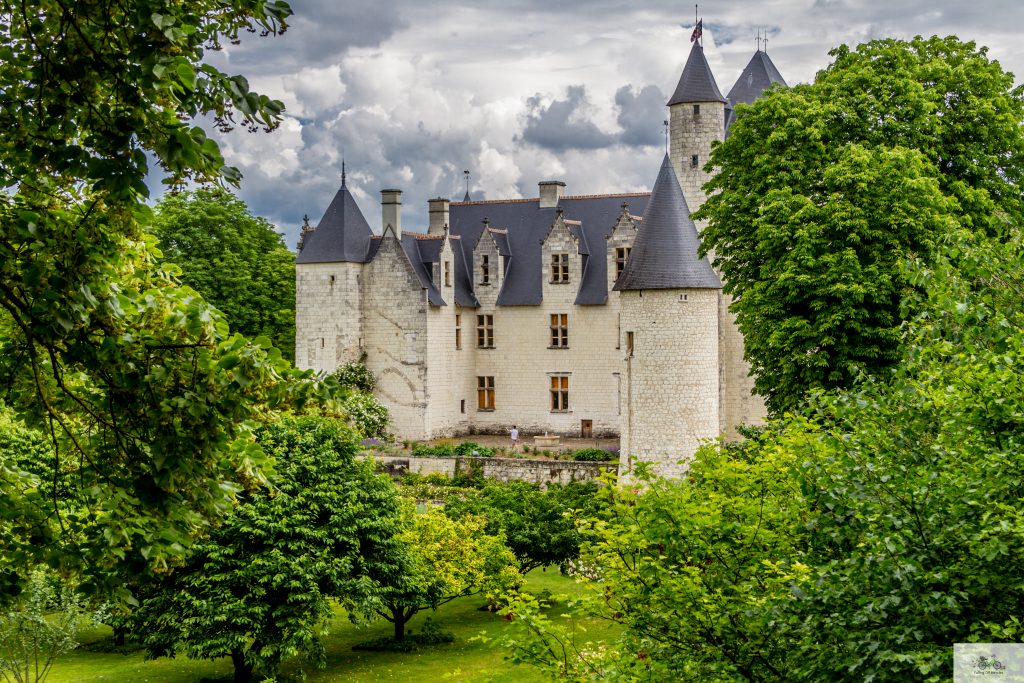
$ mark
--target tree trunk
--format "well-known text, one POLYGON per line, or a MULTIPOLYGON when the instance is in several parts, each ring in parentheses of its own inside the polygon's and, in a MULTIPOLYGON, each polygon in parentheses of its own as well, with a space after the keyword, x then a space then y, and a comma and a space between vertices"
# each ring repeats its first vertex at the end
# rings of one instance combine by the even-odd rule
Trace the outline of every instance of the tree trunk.
POLYGON ((391 606, 392 619, 394 626, 394 640, 397 642, 403 641, 405 637, 405 627, 407 623, 418 610, 413 609, 409 609, 408 612, 401 606, 391 606))
POLYGON ((234 651, 231 654, 231 659, 234 666, 234 683, 251 683, 252 679, 253 668, 252 664, 246 664, 244 652, 234 651))

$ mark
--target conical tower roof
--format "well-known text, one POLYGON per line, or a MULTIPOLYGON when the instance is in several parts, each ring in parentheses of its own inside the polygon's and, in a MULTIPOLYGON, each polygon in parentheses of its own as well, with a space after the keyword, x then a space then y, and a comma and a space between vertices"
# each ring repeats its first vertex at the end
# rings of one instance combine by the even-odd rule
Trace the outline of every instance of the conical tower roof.
POLYGON ((729 101, 734 105, 740 103, 751 104, 769 87, 775 83, 787 85, 780 73, 765 51, 757 50, 730 91, 728 97, 729 101))
POLYGON ((699 237, 672 164, 666 154, 627 262, 614 287, 615 291, 653 289, 719 289, 722 285, 706 258, 698 256, 699 237))
POLYGON ((705 58, 702 46, 695 41, 674 93, 668 102, 668 106, 686 103, 711 102, 726 102, 719 89, 709 66, 705 58))
POLYGON ((343 176, 342 184, 315 230, 305 237, 303 247, 296 259, 296 263, 367 262, 369 255, 372 231, 347 187, 343 176))

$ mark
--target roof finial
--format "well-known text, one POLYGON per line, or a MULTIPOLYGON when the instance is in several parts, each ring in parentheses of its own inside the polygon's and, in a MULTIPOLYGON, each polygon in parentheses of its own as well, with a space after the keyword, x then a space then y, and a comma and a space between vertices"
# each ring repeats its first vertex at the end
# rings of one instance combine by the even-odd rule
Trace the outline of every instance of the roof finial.
POLYGON ((757 52, 761 52, 761 45, 760 28, 758 28, 757 33, 756 39, 757 47, 757 52))
POLYGON ((465 195, 463 201, 466 202, 472 201, 469 192, 470 173, 469 169, 464 171, 466 188, 465 195))
POLYGON ((346 182, 346 172, 344 154, 343 152, 342 159, 342 172, 341 174, 342 186, 344 189, 346 182))
POLYGON ((763 50, 767 55, 767 49, 768 41, 767 30, 765 30, 765 34, 763 38, 762 39, 763 46, 763 50))

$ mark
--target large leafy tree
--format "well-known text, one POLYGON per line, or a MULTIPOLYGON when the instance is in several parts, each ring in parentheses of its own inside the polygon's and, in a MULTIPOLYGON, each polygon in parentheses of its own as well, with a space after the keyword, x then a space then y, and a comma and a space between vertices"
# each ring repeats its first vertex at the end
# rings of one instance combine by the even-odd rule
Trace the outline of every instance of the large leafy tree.
MULTIPOLYGON (((300 404, 325 391, 322 385, 304 380, 265 339, 254 342, 230 334, 219 314, 191 290, 177 286, 173 274, 155 264, 152 239, 142 231, 153 215, 145 203, 149 153, 174 181, 237 181, 238 171, 226 167, 217 146, 194 121, 205 116, 216 125, 274 128, 282 105, 249 91, 245 78, 222 73, 203 61, 204 52, 250 31, 276 34, 291 11, 284 2, 254 0, 177 2, 172 0, 41 0, 30 4, 0 1, 0 185, 8 189, 0 193, 0 390, 17 419, 47 435, 54 470, 73 477, 83 501, 81 516, 71 522, 63 562, 88 567, 101 579, 106 569, 141 574, 182 554, 194 535, 231 509, 234 492, 261 481, 265 458, 252 436, 252 426, 282 408, 300 404)), ((5 547, 9 560, 27 567, 34 558, 34 544, 5 547)), ((26 496, 9 498, 20 506, 26 496)))
POLYGON ((166 195, 157 203, 155 219, 148 230, 157 236, 165 260, 177 264, 181 269, 180 281, 198 291, 206 301, 223 312, 232 330, 250 337, 267 336, 288 359, 294 359, 295 280, 293 252, 287 248, 280 233, 266 220, 251 213, 246 204, 227 191, 215 188, 166 195))
POLYGON ((403 566, 404 550, 395 538, 400 531, 397 492, 388 478, 374 474, 372 462, 355 459, 356 436, 340 423, 309 416, 261 429, 260 441, 277 462, 272 491, 264 489, 244 495, 233 513, 206 539, 193 548, 183 567, 177 568, 151 592, 131 619, 152 657, 181 653, 194 658, 231 657, 238 683, 251 680, 254 669, 272 675, 284 659, 303 653, 322 666, 324 654, 320 638, 325 622, 332 614, 330 598, 338 599, 353 617, 369 614, 378 599, 378 583, 403 566))
POLYGON ((710 162, 718 174, 708 183, 709 199, 696 216, 710 222, 701 237, 724 274, 758 391, 776 414, 801 404, 810 389, 848 386, 855 378, 888 368, 900 358, 900 326, 912 311, 900 312, 902 296, 910 285, 900 267, 906 257, 918 255, 928 260, 955 225, 990 235, 1004 235, 1008 218, 1022 215, 1021 183, 1024 177, 1024 93, 983 49, 956 37, 903 40, 886 39, 832 51, 833 61, 811 84, 770 91, 751 106, 739 108, 728 139, 714 149, 710 162))

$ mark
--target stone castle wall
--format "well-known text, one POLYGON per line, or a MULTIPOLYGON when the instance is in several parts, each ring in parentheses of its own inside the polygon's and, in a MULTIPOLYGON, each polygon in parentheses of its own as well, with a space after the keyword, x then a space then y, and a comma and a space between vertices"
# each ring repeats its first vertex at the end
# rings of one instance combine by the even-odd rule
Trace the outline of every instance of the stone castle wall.
POLYGON ((703 170, 710 157, 712 142, 716 140, 722 140, 724 136, 724 104, 719 102, 675 104, 670 109, 670 158, 680 182, 688 206, 693 213, 706 201, 703 186, 712 176, 703 170), (697 166, 692 165, 693 155, 697 155, 697 166), (694 106, 699 107, 699 113, 694 113, 694 106))
POLYGON ((480 467, 484 478, 505 482, 523 481, 544 486, 551 484, 563 485, 596 479, 603 471, 617 469, 614 464, 593 462, 561 461, 549 461, 502 458, 432 457, 374 456, 380 469, 398 477, 406 471, 422 475, 437 474, 452 477, 458 473, 468 473, 472 467, 480 467))
POLYGON ((719 408, 718 301, 721 291, 709 289, 669 289, 621 292, 623 347, 628 349, 628 333, 633 332, 633 353, 625 358, 622 371, 626 397, 621 443, 622 464, 628 472, 637 461, 659 463, 658 472, 666 476, 682 476, 700 443, 717 437, 720 433, 719 408))
POLYGON ((400 438, 421 438, 426 431, 428 334, 426 294, 394 234, 389 231, 385 235, 375 258, 364 266, 363 307, 364 347, 367 367, 377 379, 376 395, 391 411, 391 430, 400 438))
POLYGON ((358 359, 363 336, 361 314, 362 307, 361 290, 362 263, 320 263, 296 265, 296 367, 329 373, 340 365, 358 359))

